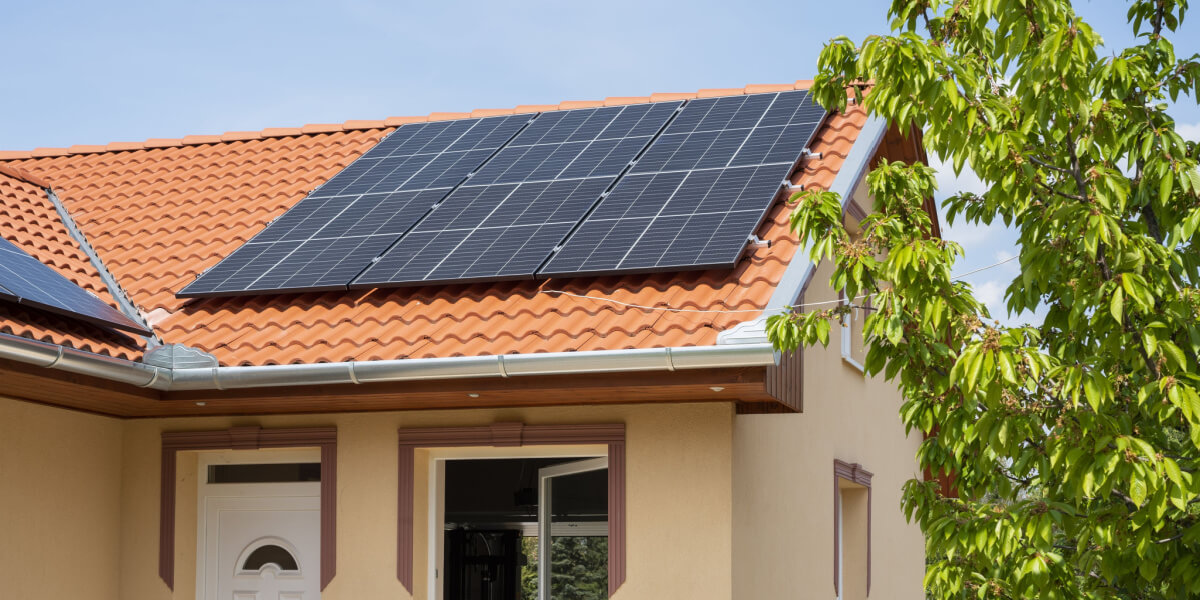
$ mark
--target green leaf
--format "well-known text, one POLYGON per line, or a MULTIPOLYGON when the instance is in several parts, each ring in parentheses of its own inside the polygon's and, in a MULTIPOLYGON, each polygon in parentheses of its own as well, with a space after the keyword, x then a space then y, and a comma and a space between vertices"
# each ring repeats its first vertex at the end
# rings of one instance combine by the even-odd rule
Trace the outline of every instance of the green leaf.
POLYGON ((1161 204, 1165 206, 1169 203, 1174 181, 1173 174, 1168 170, 1163 176, 1160 181, 1159 190, 1159 200, 1161 204))
POLYGON ((1124 312, 1123 314, 1124 302, 1124 291, 1120 288, 1116 288, 1113 293, 1110 303, 1110 311, 1113 317, 1119 324, 1123 322, 1124 312))
POLYGON ((1129 495, 1134 504, 1140 507, 1145 501, 1147 493, 1145 482, 1141 477, 1136 476, 1130 481, 1129 495))

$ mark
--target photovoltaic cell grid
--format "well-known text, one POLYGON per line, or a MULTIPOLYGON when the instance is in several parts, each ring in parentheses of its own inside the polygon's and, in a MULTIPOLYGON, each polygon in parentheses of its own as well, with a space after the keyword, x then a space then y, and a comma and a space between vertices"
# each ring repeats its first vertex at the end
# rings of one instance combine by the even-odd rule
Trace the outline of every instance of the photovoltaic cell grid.
POLYGON ((406 284, 530 278, 629 165, 644 150, 681 105, 681 101, 545 113, 537 118, 354 282, 353 287, 406 284))
POLYGON ((406 125, 400 128, 179 293, 185 297, 524 278, 725 267, 732 268, 826 114, 801 91, 554 112, 406 125))
POLYGON ((570 237, 538 275, 556 276, 724 267, 733 268, 779 190, 823 120, 826 112, 809 99, 806 91, 691 100, 640 160, 570 237))
POLYGON ((528 114, 413 124, 401 127, 293 207, 250 240, 182 290, 179 296, 201 296, 254 292, 341 289, 424 216, 436 204, 526 125, 532 119, 528 114))
POLYGON ((0 238, 0 298, 103 326, 144 334, 151 333, 109 305, 78 286, 50 267, 43 264, 6 239, 0 238))

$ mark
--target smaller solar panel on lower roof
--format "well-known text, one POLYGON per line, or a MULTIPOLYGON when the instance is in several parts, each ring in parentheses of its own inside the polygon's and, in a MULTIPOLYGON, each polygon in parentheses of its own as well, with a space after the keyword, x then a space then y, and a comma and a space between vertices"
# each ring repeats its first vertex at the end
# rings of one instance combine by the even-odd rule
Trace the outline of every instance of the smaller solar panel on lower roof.
POLYGON ((42 263, 7 240, 0 237, 0 298, 99 325, 142 334, 151 333, 146 328, 130 319, 122 313, 78 286, 50 267, 42 263))

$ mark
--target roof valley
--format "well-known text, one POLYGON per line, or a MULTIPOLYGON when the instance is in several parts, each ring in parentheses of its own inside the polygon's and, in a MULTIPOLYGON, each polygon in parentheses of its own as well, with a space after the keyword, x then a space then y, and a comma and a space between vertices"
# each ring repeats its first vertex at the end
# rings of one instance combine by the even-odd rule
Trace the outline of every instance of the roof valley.
MULTIPOLYGON (((66 230, 79 246, 97 272, 99 277, 116 303, 119 310, 129 318, 153 332, 153 327, 149 320, 133 303, 128 294, 115 278, 66 207, 51 187, 47 186, 45 190, 48 198, 53 205, 66 230)), ((153 337, 141 336, 147 343, 162 343, 156 333, 153 337)))

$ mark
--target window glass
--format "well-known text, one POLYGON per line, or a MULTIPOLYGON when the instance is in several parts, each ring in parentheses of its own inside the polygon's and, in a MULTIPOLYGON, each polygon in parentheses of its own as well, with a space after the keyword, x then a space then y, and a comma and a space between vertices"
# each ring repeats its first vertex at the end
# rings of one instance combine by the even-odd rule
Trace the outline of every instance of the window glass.
POLYGON ((265 464, 232 464, 210 465, 208 469, 208 483, 212 484, 235 483, 273 483, 296 482, 320 482, 321 468, 320 463, 267 463, 265 464))

